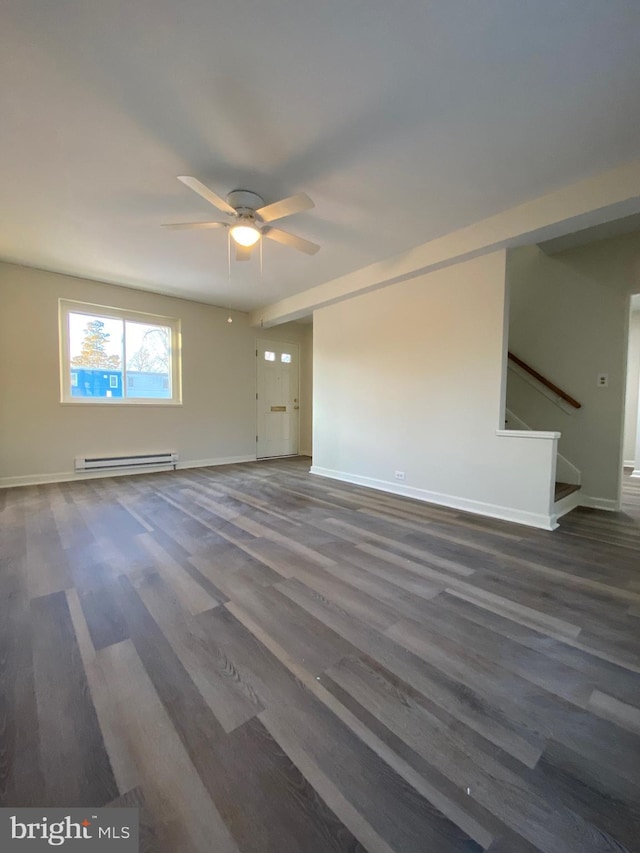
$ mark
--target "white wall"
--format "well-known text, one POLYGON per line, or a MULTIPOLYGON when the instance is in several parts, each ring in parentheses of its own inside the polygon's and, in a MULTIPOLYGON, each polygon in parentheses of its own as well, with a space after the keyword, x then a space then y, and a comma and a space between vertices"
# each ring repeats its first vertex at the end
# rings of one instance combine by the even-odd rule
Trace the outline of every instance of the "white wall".
POLYGON ((636 446, 640 377, 640 311, 633 311, 630 318, 627 363, 627 376, 625 402, 625 412, 623 450, 624 464, 631 466, 640 463, 640 459, 636 459, 636 446))
POLYGON ((555 441, 498 435, 503 413, 503 377, 505 357, 505 252, 500 251, 314 311, 314 447, 313 472, 491 515, 515 519, 538 526, 550 527, 550 507, 555 457, 555 441), (405 481, 395 479, 395 470, 405 471, 405 481))
POLYGON ((640 253, 640 234, 631 234, 548 256, 534 246, 509 252, 510 310, 509 347, 517 355, 581 403, 582 408, 569 415, 509 370, 507 407, 534 429, 560 431, 559 452, 581 470, 582 495, 601 508, 616 508, 618 504, 622 464, 622 434, 627 346, 627 322, 630 292, 637 288, 640 253), (597 387, 597 373, 608 373, 608 387, 597 387))
POLYGON ((299 318, 321 308, 372 290, 410 279, 465 260, 504 249, 535 244, 640 212, 640 160, 582 180, 415 247, 398 255, 377 262, 252 312, 251 323, 266 326, 299 318))
MULTIPOLYGON (((312 456, 312 410, 313 388, 313 324, 310 322, 304 325, 297 327, 301 336, 302 345, 301 350, 300 380, 301 396, 300 423, 300 440, 299 451, 300 455, 312 456)), ((281 327, 265 330, 263 334, 266 338, 272 337, 272 332, 281 327)), ((290 328, 292 324, 287 324, 284 328, 290 328)))
POLYGON ((283 325, 264 334, 249 326, 247 314, 233 311, 234 323, 226 323, 228 312, 211 306, 127 288, 6 264, 0 264, 0 486, 72 478, 75 455, 112 454, 159 450, 178 450, 181 466, 255 458, 256 405, 255 400, 255 341, 262 336, 301 344, 301 450, 310 449, 311 391, 305 384, 311 358, 311 327, 298 324, 283 325), (60 404, 58 329, 58 298, 73 299, 103 305, 181 318, 183 346, 182 367, 183 405, 178 407, 80 405, 60 404))

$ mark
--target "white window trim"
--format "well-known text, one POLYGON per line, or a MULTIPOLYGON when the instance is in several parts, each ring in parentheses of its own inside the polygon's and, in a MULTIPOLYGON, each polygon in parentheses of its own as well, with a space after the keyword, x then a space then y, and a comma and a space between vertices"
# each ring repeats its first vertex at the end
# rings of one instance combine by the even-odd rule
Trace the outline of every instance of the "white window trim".
MULTIPOLYGON (((182 349, 181 324, 179 319, 82 302, 63 299, 59 299, 59 355, 60 377, 60 402, 65 405, 132 406, 171 406, 182 405, 181 357, 182 349), (167 399, 155 398, 143 398, 109 397, 101 398, 72 396, 71 390, 69 325, 68 318, 69 313, 84 314, 91 316, 100 316, 139 323, 156 324, 169 327, 171 331, 172 346, 171 359, 171 377, 172 397, 167 399)), ((126 369, 122 370, 123 393, 126 393, 126 369)))

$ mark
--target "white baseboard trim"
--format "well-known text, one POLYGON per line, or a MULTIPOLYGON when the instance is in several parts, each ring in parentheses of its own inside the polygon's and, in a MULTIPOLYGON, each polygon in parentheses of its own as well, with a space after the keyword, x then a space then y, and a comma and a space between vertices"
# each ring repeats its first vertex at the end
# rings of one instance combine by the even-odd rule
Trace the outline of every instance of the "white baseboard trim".
POLYGON ((579 502, 580 506, 608 511, 620 511, 620 501, 612 499, 608 499, 585 495, 581 495, 579 502))
MULTIPOLYGON (((134 469, 112 470, 104 469, 86 472, 69 471, 46 474, 35 474, 0 478, 0 488, 8 488, 62 482, 67 482, 101 478, 127 476, 145 473, 172 472, 171 468, 164 465, 134 469)), ((184 469, 215 466, 255 461, 255 454, 230 457, 221 457, 199 460, 189 460, 182 462, 178 462, 177 469, 184 469)))
POLYGON ((521 524, 546 530, 554 530, 558 525, 551 514, 545 515, 460 497, 397 484, 393 482, 380 480, 328 469, 312 465, 310 469, 311 474, 367 487, 437 505, 521 524))
POLYGON ((624 460, 623 465, 623 467, 628 468, 635 468, 635 460, 624 460))
POLYGON ((183 463, 179 462, 177 466, 178 469, 185 469, 203 467, 211 467, 229 464, 235 464, 256 461, 256 454, 251 455, 243 455, 228 457, 219 457, 210 459, 194 460, 188 460, 183 463))
POLYGON ((151 473, 173 471, 167 465, 134 469, 112 470, 101 469, 87 472, 61 472, 49 474, 38 474, 10 477, 0 478, 0 488, 7 488, 63 482, 79 481, 109 477, 117 477, 145 473, 151 473))

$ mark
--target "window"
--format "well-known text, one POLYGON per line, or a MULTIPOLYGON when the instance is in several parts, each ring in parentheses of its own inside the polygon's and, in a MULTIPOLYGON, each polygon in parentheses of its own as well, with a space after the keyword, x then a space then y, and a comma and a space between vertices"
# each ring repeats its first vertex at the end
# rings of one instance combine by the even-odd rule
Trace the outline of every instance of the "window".
POLYGON ((291 363, 292 357, 290 353, 282 353, 281 356, 281 362, 284 363, 291 363))
POLYGON ((70 403, 139 404, 179 404, 181 400, 180 351, 180 321, 173 318, 160 317, 64 300, 60 300, 61 401, 70 403))
POLYGON ((275 361, 275 352, 269 351, 265 351, 264 354, 264 359, 271 362, 275 361))

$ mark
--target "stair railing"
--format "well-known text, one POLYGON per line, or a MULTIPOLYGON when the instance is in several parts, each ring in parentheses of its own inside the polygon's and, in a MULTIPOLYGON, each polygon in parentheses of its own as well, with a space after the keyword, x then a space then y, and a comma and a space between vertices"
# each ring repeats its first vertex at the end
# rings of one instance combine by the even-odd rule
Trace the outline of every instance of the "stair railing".
POLYGON ((508 358, 526 372, 572 407, 578 409, 582 407, 580 403, 541 374, 513 353, 509 351, 508 358))

